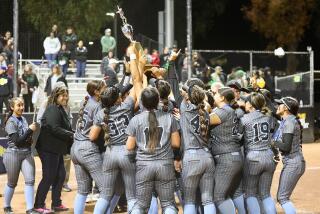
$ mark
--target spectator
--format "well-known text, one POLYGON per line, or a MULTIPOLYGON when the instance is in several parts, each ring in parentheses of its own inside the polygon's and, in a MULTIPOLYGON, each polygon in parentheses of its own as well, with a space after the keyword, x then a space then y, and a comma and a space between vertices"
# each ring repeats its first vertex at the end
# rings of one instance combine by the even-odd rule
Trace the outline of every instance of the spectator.
POLYGON ((34 107, 32 101, 32 95, 39 85, 38 79, 35 73, 33 73, 32 68, 33 67, 29 64, 27 64, 24 69, 24 74, 23 72, 22 77, 21 84, 23 84, 27 89, 26 94, 23 94, 24 103, 25 107, 25 112, 32 112, 34 111, 34 107))
POLYGON ((75 50, 77 46, 78 37, 77 36, 74 32, 72 27, 68 27, 66 31, 66 33, 62 38, 62 42, 66 44, 68 50, 71 52, 70 57, 71 67, 74 68, 75 66, 74 67, 75 54, 75 50))
POLYGON ((66 79, 64 78, 63 73, 62 73, 60 68, 59 65, 54 65, 52 69, 52 73, 48 78, 46 82, 45 88, 44 91, 48 97, 49 96, 50 96, 52 91, 54 87, 57 82, 63 82, 67 88, 67 85, 68 87, 66 79))
POLYGON ((226 75, 222 72, 223 70, 221 66, 216 66, 214 70, 216 71, 212 74, 211 75, 211 79, 210 83, 211 85, 216 82, 219 82, 223 84, 223 86, 226 82, 226 75))
POLYGON ((167 47, 166 46, 163 50, 163 52, 160 56, 160 66, 163 67, 166 63, 170 55, 169 52, 169 48, 167 47))
POLYGON ((110 59, 109 62, 109 64, 106 70, 105 71, 104 75, 105 81, 108 87, 109 86, 113 86, 118 83, 118 80, 117 75, 115 71, 116 67, 118 63, 119 62, 115 59, 110 59))
POLYGON ((115 54, 111 51, 109 51, 108 54, 108 58, 110 59, 115 58, 114 55, 115 54))
POLYGON ((7 70, 6 54, 7 53, 2 52, 1 54, 0 52, 0 66, 2 70, 7 70))
POLYGON ((67 51, 67 47, 65 43, 63 43, 61 47, 61 49, 58 54, 58 63, 61 67, 62 71, 65 77, 67 74, 69 63, 70 55, 71 53, 68 49, 67 51))
POLYGON ((152 62, 152 58, 150 54, 149 55, 149 51, 148 48, 144 48, 144 54, 146 58, 146 62, 147 60, 146 64, 151 64, 152 62))
POLYGON ((13 65, 13 49, 14 45, 13 43, 13 39, 9 39, 11 40, 8 40, 6 46, 5 46, 3 51, 5 52, 6 56, 7 65, 13 65))
MULTIPOLYGON (((13 97, 13 85, 12 80, 7 74, 5 69, 7 69, 7 67, 0 67, 0 112, 2 115, 3 111, 3 103, 5 104, 6 108, 6 113, 10 107, 9 104, 8 100, 12 97, 13 97)), ((0 56, 0 60, 2 55, 2 57, 3 57, 2 53, 0 56)))
POLYGON ((45 50, 45 55, 48 62, 48 67, 51 68, 57 62, 55 62, 57 58, 58 53, 61 47, 61 45, 59 39, 55 37, 54 33, 52 32, 51 31, 50 36, 46 37, 46 38, 43 43, 43 46, 45 50))
POLYGON ((61 35, 58 30, 58 27, 55 23, 52 27, 51 32, 53 32, 55 37, 59 39, 60 42, 61 40, 61 35))
POLYGON ((111 28, 110 30, 109 28, 105 30, 105 35, 101 37, 101 40, 100 40, 102 48, 102 56, 104 56, 108 54, 110 52, 114 52, 114 50, 116 47, 116 42, 114 38, 114 37, 111 36, 111 28))
POLYGON ((154 65, 158 65, 159 66, 160 65, 160 61, 159 52, 155 49, 153 49, 152 54, 151 56, 152 60, 151 64, 154 65))
POLYGON ((3 51, 3 49, 4 47, 2 42, 0 38, 0 53, 4 52, 3 51))
POLYGON ((10 31, 6 31, 5 36, 3 38, 3 45, 6 46, 9 40, 12 40, 12 35, 10 31))
POLYGON ((193 75, 194 73, 197 77, 198 78, 202 79, 201 76, 202 78, 206 65, 205 61, 200 54, 201 53, 195 52, 194 52, 192 57, 193 65, 193 75))
POLYGON ((87 52, 88 54, 87 48, 83 45, 83 41, 81 39, 78 43, 78 46, 75 51, 76 66, 77 70, 76 73, 76 77, 85 77, 85 73, 87 57, 87 52))

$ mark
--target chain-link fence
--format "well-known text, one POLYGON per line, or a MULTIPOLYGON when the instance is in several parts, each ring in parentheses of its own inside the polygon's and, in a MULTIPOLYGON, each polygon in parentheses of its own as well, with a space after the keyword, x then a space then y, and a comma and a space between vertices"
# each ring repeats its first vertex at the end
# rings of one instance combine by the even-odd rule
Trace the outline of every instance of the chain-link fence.
MULTIPOLYGON (((266 83, 265 87, 271 91, 278 90, 280 91, 281 96, 292 96, 298 99, 301 107, 314 107, 314 79, 313 56, 313 51, 303 52, 285 52, 285 55, 280 57, 275 55, 273 51, 247 51, 225 50, 193 50, 197 52, 206 64, 211 67, 220 66, 223 68, 223 72, 227 75, 231 74, 232 70, 235 68, 240 69, 246 72, 248 76, 254 71, 261 69, 263 72, 263 77, 266 83)), ((211 74, 215 70, 211 69, 211 74)))

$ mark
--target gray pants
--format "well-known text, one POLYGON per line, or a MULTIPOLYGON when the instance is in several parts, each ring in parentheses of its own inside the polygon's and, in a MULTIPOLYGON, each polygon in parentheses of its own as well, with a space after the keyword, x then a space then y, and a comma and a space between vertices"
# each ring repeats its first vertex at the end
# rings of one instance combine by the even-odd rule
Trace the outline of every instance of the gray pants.
POLYGON ((159 197, 163 213, 166 213, 166 209, 172 209, 174 213, 178 213, 175 207, 174 193, 175 185, 175 180, 173 160, 157 160, 153 161, 137 161, 136 184, 136 190, 137 202, 134 207, 132 213, 146 213, 146 211, 150 205, 153 190, 155 190, 159 197))
POLYGON ((184 189, 184 204, 196 204, 196 194, 198 187, 200 188, 201 198, 202 203, 204 206, 208 204, 213 204, 213 195, 214 179, 213 181, 214 173, 215 168, 213 158, 210 152, 200 149, 196 150, 187 150, 184 152, 182 172, 183 185, 184 189))
POLYGON ((214 194, 214 200, 218 207, 223 201, 233 197, 236 190, 239 186, 242 178, 243 161, 242 156, 240 152, 235 152, 231 153, 228 153, 214 156, 214 158, 216 165, 215 173, 214 178, 215 183, 214 194))
POLYGON ((78 193, 82 195, 89 195, 92 191, 92 181, 94 181, 98 187, 99 191, 102 191, 103 185, 102 162, 102 156, 97 145, 89 141, 75 141, 71 149, 71 158, 74 164, 77 183, 78 185, 78 193))
POLYGON ((19 176, 20 171, 21 171, 24 177, 25 181, 25 185, 32 186, 34 185, 35 179, 35 163, 31 151, 23 151, 16 149, 18 150, 8 148, 4 154, 3 157, 3 162, 7 172, 7 177, 8 181, 7 185, 12 188, 15 188, 17 184, 19 176))
POLYGON ((251 151, 247 153, 245 160, 244 175, 245 173, 244 180, 245 198, 252 197, 260 198, 262 201, 266 198, 270 197, 270 190, 275 169, 276 169, 276 164, 273 160, 274 153, 270 150, 265 150, 261 151, 251 151))
POLYGON ((305 171, 305 161, 302 155, 298 153, 294 154, 292 154, 293 157, 287 156, 289 157, 283 157, 283 168, 281 172, 277 197, 278 202, 282 205, 283 204, 290 201, 290 197, 298 181, 305 171))
POLYGON ((119 175, 121 174, 125 186, 125 190, 127 201, 135 199, 135 176, 136 170, 135 163, 130 162, 128 157, 129 151, 125 148, 125 144, 120 146, 113 146, 107 147, 104 155, 103 166, 102 168, 103 172, 104 186, 100 196, 110 201, 115 192, 120 192, 114 189, 119 179, 119 175))

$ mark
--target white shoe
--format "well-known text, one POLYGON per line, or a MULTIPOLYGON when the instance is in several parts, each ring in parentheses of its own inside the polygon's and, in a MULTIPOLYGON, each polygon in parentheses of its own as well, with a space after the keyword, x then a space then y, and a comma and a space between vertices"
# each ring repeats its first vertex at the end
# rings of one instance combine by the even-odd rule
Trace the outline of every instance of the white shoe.
POLYGON ((92 201, 94 201, 94 202, 98 200, 99 198, 99 193, 95 194, 93 194, 92 197, 92 201))
POLYGON ((86 203, 88 203, 93 202, 92 197, 93 199, 93 195, 91 194, 89 194, 86 199, 86 203))

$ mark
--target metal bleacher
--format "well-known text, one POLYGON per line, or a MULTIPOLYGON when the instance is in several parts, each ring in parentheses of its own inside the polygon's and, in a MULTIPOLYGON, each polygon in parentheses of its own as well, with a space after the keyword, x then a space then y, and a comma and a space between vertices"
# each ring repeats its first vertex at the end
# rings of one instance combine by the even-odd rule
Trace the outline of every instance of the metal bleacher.
MULTIPOLYGON (((86 74, 85 78, 77 78, 75 74, 76 70, 75 68, 71 68, 69 67, 66 79, 68 83, 69 95, 69 104, 71 108, 71 111, 79 111, 81 101, 83 100, 87 93, 86 88, 87 83, 92 80, 102 80, 103 76, 100 71, 100 66, 101 60, 88 60, 86 67, 86 74)), ((51 71, 43 61, 39 60, 24 60, 24 64, 32 64, 34 72, 37 74, 39 81, 39 87, 43 90, 45 86, 47 78, 51 73, 51 71)))

